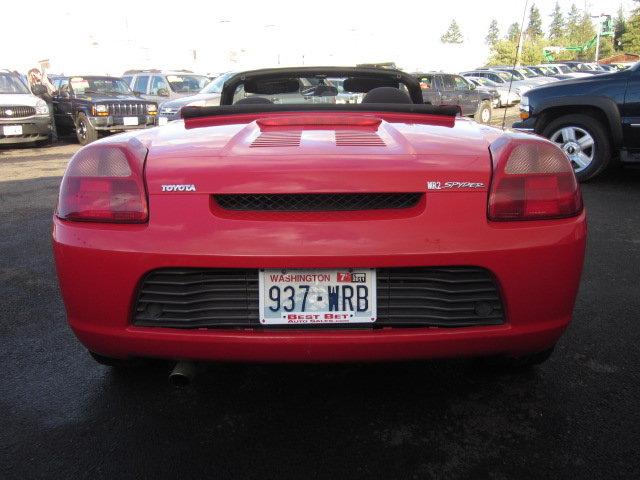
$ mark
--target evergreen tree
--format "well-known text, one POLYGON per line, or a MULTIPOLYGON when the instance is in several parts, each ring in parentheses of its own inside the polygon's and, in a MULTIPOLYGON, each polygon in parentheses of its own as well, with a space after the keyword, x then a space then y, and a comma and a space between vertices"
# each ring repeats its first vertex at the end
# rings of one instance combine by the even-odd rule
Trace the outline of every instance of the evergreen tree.
POLYGON ((498 23, 496 19, 492 19, 490 23, 488 32, 484 42, 488 45, 493 45, 498 41, 499 37, 499 30, 498 23))
POLYGON ((626 33, 627 29, 627 25, 626 20, 623 9, 621 4, 618 10, 617 16, 614 21, 614 30, 613 45, 615 50, 619 51, 623 50, 622 40, 622 36, 626 33))
MULTIPOLYGON (((634 11, 627 23, 627 30, 621 37, 623 49, 625 53, 631 53, 640 54, 640 7, 637 7, 634 11)), ((635 0, 635 1, 640 3, 640 0, 635 0)))
POLYGON ((538 8, 533 3, 530 9, 529 20, 528 26, 526 32, 530 38, 537 38, 541 37, 545 34, 542 29, 542 21, 540 13, 538 8))
POLYGON ((460 28, 455 20, 452 20, 447 30, 441 37, 441 43, 461 44, 464 42, 463 37, 460 28))
POLYGON ((520 26, 517 22, 514 22, 514 23, 510 25, 508 29, 506 39, 512 42, 518 42, 519 40, 520 35, 521 31, 520 26))
POLYGON ((569 43, 573 43, 574 39, 578 36, 580 17, 580 13, 578 9, 575 4, 572 4, 568 13, 565 32, 566 32, 565 37, 569 43))
POLYGON ((564 18, 560 6, 558 2, 556 2, 552 16, 551 14, 552 20, 549 29, 549 39, 553 42, 557 42, 561 41, 565 34, 565 25, 564 18))

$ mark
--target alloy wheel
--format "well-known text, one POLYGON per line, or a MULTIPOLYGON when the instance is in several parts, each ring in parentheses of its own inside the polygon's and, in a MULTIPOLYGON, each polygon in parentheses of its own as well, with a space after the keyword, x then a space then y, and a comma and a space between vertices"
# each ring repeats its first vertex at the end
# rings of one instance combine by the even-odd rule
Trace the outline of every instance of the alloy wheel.
POLYGON ((595 154, 595 142, 592 136, 585 130, 579 127, 573 126, 566 126, 555 132, 549 139, 560 147, 567 155, 571 162, 575 172, 580 172, 589 167, 593 161, 595 154))

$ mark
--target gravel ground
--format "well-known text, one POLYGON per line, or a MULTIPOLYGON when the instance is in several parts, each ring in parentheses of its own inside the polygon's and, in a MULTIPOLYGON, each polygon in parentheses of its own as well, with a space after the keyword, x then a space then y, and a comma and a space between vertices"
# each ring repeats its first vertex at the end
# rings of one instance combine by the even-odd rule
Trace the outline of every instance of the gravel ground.
POLYGON ((498 373, 471 361, 424 362, 366 365, 212 365, 188 388, 177 390, 167 385, 165 367, 122 375, 94 363, 68 329, 55 278, 50 245, 50 219, 63 167, 78 145, 61 143, 47 148, 0 149, 0 254, 0 287, 2 291, 0 369, 0 478, 86 478, 97 479, 152 478, 380 478, 449 479, 640 478, 638 447, 640 439, 640 320, 640 171, 613 170, 583 188, 590 224, 588 254, 573 323, 549 361, 528 373, 512 374, 498 373))

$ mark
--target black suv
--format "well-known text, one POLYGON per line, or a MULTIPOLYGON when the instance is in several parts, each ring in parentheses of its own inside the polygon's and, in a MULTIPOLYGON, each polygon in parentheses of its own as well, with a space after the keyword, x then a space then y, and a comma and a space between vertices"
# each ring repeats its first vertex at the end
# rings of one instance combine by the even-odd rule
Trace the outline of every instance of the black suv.
POLYGON ((460 107, 462 115, 474 117, 477 121, 485 124, 490 122, 492 115, 492 108, 493 98, 491 93, 484 90, 477 89, 475 85, 469 82, 460 75, 441 73, 414 73, 413 75, 419 80, 423 96, 425 103, 436 105, 456 105, 460 107))
POLYGON ((543 135, 560 146, 571 160, 578 178, 582 181, 592 178, 602 172, 610 162, 612 157, 619 152, 621 162, 640 164, 640 62, 633 67, 625 71, 557 82, 530 90, 521 99, 520 108, 522 121, 514 124, 514 128, 543 135))
POLYGON ((59 134, 75 132, 80 144, 85 145, 94 141, 98 138, 99 133, 111 133, 156 126, 157 104, 137 97, 122 79, 116 77, 100 76, 72 76, 70 77, 54 77, 52 81, 57 90, 53 99, 56 127, 59 134))

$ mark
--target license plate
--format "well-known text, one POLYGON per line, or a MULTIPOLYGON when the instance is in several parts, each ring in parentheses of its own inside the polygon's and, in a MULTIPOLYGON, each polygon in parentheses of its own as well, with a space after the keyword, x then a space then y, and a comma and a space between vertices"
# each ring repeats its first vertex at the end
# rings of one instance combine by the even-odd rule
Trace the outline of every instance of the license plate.
POLYGON ((168 122, 168 118, 166 117, 158 117, 158 125, 161 126, 166 125, 168 122))
POLYGON ((22 125, 7 125, 2 127, 3 135, 8 136, 21 135, 23 134, 23 130, 22 125))
POLYGON ((134 126, 139 124, 139 122, 138 117, 123 117, 123 125, 128 126, 134 126))
POLYGON ((265 325, 337 324, 350 323, 372 323, 376 321, 376 269, 300 270, 265 269, 259 271, 259 300, 260 322, 265 325))

